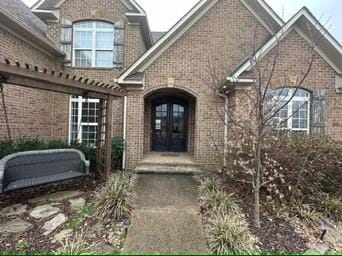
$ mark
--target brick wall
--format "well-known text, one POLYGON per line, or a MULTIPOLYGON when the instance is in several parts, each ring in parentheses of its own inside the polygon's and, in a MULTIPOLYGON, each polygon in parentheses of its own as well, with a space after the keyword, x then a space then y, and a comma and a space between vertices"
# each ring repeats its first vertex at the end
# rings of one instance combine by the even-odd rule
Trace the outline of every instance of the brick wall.
MULTIPOLYGON (((274 57, 277 53, 277 63, 275 67, 273 78, 271 83, 274 88, 284 86, 285 80, 291 87, 291 81, 295 78, 301 79, 303 75, 307 71, 313 52, 308 43, 295 31, 293 30, 280 42, 278 55, 277 52, 277 48, 275 48, 260 61, 259 66, 262 75, 266 75, 270 73, 274 57)), ((302 85, 302 88, 312 92, 321 89, 325 89, 325 102, 326 106, 325 111, 325 134, 336 140, 342 140, 342 123, 341 119, 342 115, 342 94, 336 93, 335 86, 335 72, 325 60, 317 54, 315 60, 308 76, 302 85)), ((248 106, 241 104, 235 104, 238 108, 234 110, 236 118, 237 116, 244 117, 243 113, 248 113, 248 106)), ((238 90, 236 98, 243 99, 244 92, 238 90)))
MULTIPOLYGON (((5 84, 5 89, 4 89, 6 104, 8 112, 11 131, 14 138, 23 137, 39 137, 45 139, 66 139, 68 132, 68 105, 67 96, 61 94, 32 89, 5 84)), ((58 65, 54 57, 47 54, 34 47, 16 36, 0 28, 1 43, 0 54, 0 59, 8 58, 11 60, 18 60, 22 63, 27 63, 46 68, 50 70, 56 70, 58 65)), ((0 103, 0 139, 7 138, 7 133, 2 105, 0 103)))
POLYGON ((251 13, 237 0, 227 1, 221 0, 153 63, 145 73, 145 91, 140 91, 133 92, 129 100, 128 135, 128 168, 134 168, 142 158, 146 141, 146 133, 144 136, 144 96, 148 93, 167 87, 167 78, 174 78, 175 87, 188 92, 196 98, 195 121, 193 154, 196 162, 210 169, 214 169, 221 165, 221 152, 216 152, 213 144, 222 144, 224 129, 216 114, 217 108, 223 108, 223 100, 215 94, 208 84, 210 79, 208 73, 210 60, 214 60, 216 64, 221 63, 224 68, 220 71, 227 76, 252 50, 253 42, 253 31, 257 32, 256 41, 258 46, 269 37, 268 33, 251 13))
MULTIPOLYGON (((115 78, 117 78, 123 71, 123 69, 131 65, 138 57, 144 53, 146 49, 140 29, 140 25, 129 23, 125 14, 128 10, 122 3, 120 0, 67 0, 60 6, 60 21, 57 23, 48 23, 48 30, 49 36, 53 39, 56 44, 60 46, 61 20, 64 18, 74 23, 75 22, 83 20, 97 20, 106 21, 112 23, 122 20, 125 21, 125 38, 124 61, 124 67, 119 69, 83 68, 65 68, 68 73, 79 76, 88 77, 92 79, 109 83, 113 83, 115 78)), ((113 126, 113 136, 122 136, 123 128, 123 99, 117 99, 114 101, 113 126)))

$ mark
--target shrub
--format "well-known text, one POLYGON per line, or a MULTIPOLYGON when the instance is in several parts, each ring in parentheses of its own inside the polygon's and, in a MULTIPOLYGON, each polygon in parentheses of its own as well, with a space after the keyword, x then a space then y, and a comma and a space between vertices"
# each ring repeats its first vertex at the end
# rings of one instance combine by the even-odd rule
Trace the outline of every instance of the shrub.
POLYGON ((124 148, 124 140, 120 137, 114 137, 112 141, 112 162, 113 166, 119 168, 119 166, 121 162, 123 156, 124 148))
POLYGON ((15 152, 15 149, 12 143, 10 142, 12 141, 7 140, 4 140, 0 141, 0 159, 6 156, 15 152))
POLYGON ((234 215, 226 215, 220 214, 213 217, 209 224, 209 237, 208 242, 209 248, 211 252, 218 255, 227 254, 249 253, 254 250, 253 246, 253 242, 250 236, 248 231, 247 226, 240 218, 234 215))
POLYGON ((217 190, 213 189, 215 190, 209 191, 203 196, 203 200, 206 207, 211 210, 215 213, 228 213, 237 212, 239 208, 235 201, 232 199, 230 195, 221 190, 217 190))
POLYGON ((133 207, 133 194, 132 181, 127 175, 123 174, 113 174, 107 183, 100 187, 96 193, 97 205, 97 212, 100 217, 104 219, 115 220, 120 220, 126 216, 128 216, 133 207))
MULTIPOLYGON (((287 133, 267 136, 263 144, 262 153, 262 164, 261 181, 263 185, 261 196, 269 201, 272 207, 276 207, 275 201, 282 204, 308 204, 317 209, 321 208, 322 198, 325 193, 333 195, 341 195, 341 190, 342 176, 340 175, 342 168, 342 144, 325 137, 319 136, 287 133)), ((247 136, 239 134, 236 138, 232 139, 229 152, 230 166, 228 174, 235 180, 249 182, 251 176, 254 172, 254 164, 253 143, 247 136)))

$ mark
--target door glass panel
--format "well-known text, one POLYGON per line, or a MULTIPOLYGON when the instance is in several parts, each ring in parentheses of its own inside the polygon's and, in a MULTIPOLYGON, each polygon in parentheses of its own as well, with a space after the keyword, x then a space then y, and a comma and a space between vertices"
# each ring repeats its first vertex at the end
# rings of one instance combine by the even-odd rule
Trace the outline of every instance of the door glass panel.
POLYGON ((186 122, 185 117, 186 109, 184 105, 176 103, 177 100, 169 99, 157 105, 154 105, 152 131, 153 132, 152 137, 153 142, 152 146, 152 150, 159 151, 163 151, 182 152, 186 150, 186 122))
POLYGON ((173 125, 172 129, 173 133, 178 134, 183 134, 184 129, 184 107, 180 105, 176 104, 173 104, 173 120, 172 125, 173 125))

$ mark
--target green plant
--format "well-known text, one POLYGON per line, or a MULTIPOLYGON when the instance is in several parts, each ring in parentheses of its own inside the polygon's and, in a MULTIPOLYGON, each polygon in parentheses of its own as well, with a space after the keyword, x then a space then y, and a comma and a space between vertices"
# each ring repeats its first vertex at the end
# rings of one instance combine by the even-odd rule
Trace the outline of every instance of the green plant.
POLYGON ((130 214, 130 212, 133 206, 133 199, 132 182, 128 176, 124 174, 114 174, 107 183, 100 187, 96 193, 97 205, 97 211, 98 215, 104 219, 116 220, 120 220, 124 217, 130 214))
POLYGON ((15 141, 15 148, 16 152, 27 151, 35 150, 46 149, 46 143, 38 138, 31 139, 21 138, 15 141))
POLYGON ((208 242, 209 248, 212 253, 220 255, 225 254, 235 254, 242 253, 244 254, 253 252, 254 249, 253 242, 247 228, 247 225, 238 217, 234 215, 229 215, 219 214, 215 215, 209 223, 209 237, 208 242))
POLYGON ((95 207, 91 204, 87 204, 83 206, 80 210, 80 215, 84 217, 92 215, 95 211, 95 207))
POLYGON ((23 240, 19 240, 17 241, 15 246, 17 250, 23 251, 29 248, 29 245, 27 241, 23 240))
POLYGON ((11 154, 15 152, 15 149, 13 143, 9 140, 4 140, 0 141, 0 159, 6 156, 7 155, 11 154))
POLYGON ((117 166, 120 161, 122 158, 124 150, 124 142, 123 138, 119 137, 116 137, 112 139, 112 160, 113 166, 117 166))
POLYGON ((207 208, 211 210, 215 213, 229 213, 236 212, 240 211, 238 206, 232 197, 223 191, 221 190, 211 190, 213 191, 208 191, 203 197, 204 203, 207 208))
POLYGON ((86 221, 87 217, 92 215, 95 211, 95 209, 93 205, 89 204, 85 204, 82 208, 79 209, 79 211, 74 211, 72 215, 72 218, 70 218, 67 224, 67 227, 72 229, 76 229, 82 226, 85 221, 86 221))
POLYGON ((70 218, 70 219, 67 224, 66 226, 71 229, 77 229, 82 226, 85 220, 85 218, 78 216, 76 217, 70 218))

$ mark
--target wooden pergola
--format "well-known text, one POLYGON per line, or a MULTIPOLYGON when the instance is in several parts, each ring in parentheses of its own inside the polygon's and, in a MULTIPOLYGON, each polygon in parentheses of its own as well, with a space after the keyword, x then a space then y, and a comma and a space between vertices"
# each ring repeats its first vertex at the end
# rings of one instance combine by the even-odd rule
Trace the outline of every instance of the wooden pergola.
POLYGON ((99 121, 97 133, 97 142, 96 146, 97 154, 97 170, 103 178, 108 178, 112 170, 112 159, 111 155, 112 151, 112 131, 113 100, 118 97, 122 97, 126 95, 126 91, 123 89, 115 85, 97 81, 64 73, 60 71, 50 71, 44 68, 40 68, 29 64, 23 64, 16 61, 12 62, 6 58, 4 63, 0 63, 0 87, 3 87, 7 85, 13 85, 59 93, 100 99, 100 108, 99 121))

